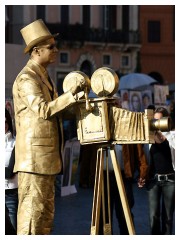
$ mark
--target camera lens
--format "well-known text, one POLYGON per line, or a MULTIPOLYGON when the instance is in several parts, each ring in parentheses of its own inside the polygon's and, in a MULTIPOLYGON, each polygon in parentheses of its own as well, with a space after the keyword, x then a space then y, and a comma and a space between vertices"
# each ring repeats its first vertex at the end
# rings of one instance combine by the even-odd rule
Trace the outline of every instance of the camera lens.
POLYGON ((150 122, 150 130, 152 131, 159 130, 163 132, 170 131, 171 124, 170 123, 170 118, 166 117, 159 119, 152 119, 150 122))

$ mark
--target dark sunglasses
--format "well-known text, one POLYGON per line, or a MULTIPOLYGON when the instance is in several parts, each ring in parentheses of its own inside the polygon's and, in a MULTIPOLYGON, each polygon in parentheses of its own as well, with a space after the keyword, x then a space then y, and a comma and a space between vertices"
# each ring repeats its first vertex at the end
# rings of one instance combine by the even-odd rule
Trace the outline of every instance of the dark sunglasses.
POLYGON ((57 46, 56 44, 49 44, 51 45, 47 45, 37 46, 33 48, 46 48, 50 50, 52 50, 58 47, 57 46))
POLYGON ((57 47, 56 44, 52 44, 46 47, 46 48, 50 50, 52 50, 57 47))

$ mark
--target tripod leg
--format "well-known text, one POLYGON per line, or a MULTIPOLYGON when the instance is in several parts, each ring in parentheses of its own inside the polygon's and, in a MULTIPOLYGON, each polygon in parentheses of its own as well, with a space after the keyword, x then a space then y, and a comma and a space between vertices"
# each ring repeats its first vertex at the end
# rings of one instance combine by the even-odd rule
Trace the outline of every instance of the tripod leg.
POLYGON ((99 223, 100 213, 102 188, 103 172, 103 162, 104 164, 103 153, 102 148, 99 148, 97 152, 96 172, 95 177, 94 193, 93 200, 92 214, 91 229, 91 235, 97 235, 99 231, 99 223))
POLYGON ((122 203, 123 208, 126 221, 128 229, 130 235, 134 235, 135 233, 135 231, 131 215, 128 203, 124 186, 120 169, 120 166, 118 165, 115 151, 114 146, 110 148, 110 153, 114 170, 115 175, 119 192, 121 201, 122 203))
POLYGON ((104 235, 110 235, 112 234, 111 221, 110 203, 110 191, 109 180, 109 176, 108 159, 108 150, 107 148, 105 149, 106 155, 106 184, 107 190, 106 195, 107 193, 107 197, 105 200, 104 192, 105 194, 104 185, 104 180, 103 178, 102 185, 102 204, 103 220, 103 229, 104 235), (106 206, 108 208, 106 213, 105 209, 106 211, 106 206), (107 216, 106 215, 107 212, 107 216))

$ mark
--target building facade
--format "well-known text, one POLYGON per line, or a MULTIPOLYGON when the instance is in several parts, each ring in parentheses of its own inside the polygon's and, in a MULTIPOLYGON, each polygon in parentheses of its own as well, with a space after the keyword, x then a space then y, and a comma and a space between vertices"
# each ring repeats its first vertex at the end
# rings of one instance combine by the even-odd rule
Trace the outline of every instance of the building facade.
POLYGON ((49 69, 50 73, 57 85, 59 94, 63 92, 62 87, 62 83, 65 76, 71 71, 78 70, 85 72, 90 77, 96 69, 105 66, 114 69, 119 76, 127 73, 136 71, 137 67, 137 57, 140 51, 139 16, 139 7, 137 6, 96 5, 86 5, 82 6, 76 5, 49 5, 45 6, 41 5, 33 6, 19 6, 21 5, 11 6, 7 5, 6 8, 6 44, 18 44, 23 45, 24 43, 20 34, 19 30, 26 25, 35 20, 40 18, 44 20, 46 24, 52 33, 60 32, 60 34, 57 40, 59 49, 60 48, 58 60, 55 65, 52 65, 49 69))
POLYGON ((141 44, 140 54, 141 64, 141 71, 148 74, 154 78, 159 81, 160 84, 164 84, 166 85, 175 83, 175 5, 161 5, 159 6, 145 5, 140 7, 139 11, 140 17, 140 22, 141 44))

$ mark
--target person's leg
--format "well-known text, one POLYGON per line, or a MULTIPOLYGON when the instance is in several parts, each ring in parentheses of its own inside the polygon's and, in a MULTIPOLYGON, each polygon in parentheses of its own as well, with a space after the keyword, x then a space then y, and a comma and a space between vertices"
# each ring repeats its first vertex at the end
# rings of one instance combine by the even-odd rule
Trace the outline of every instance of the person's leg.
POLYGON ((89 176, 89 187, 94 187, 95 177, 96 168, 97 152, 97 147, 93 144, 92 144, 89 154, 91 153, 90 163, 89 176))
POLYGON ((16 231, 13 226, 10 219, 9 214, 8 208, 7 207, 5 203, 5 235, 16 235, 16 231))
POLYGON ((50 234, 53 222, 54 216, 54 197, 55 191, 54 187, 55 179, 55 175, 50 176, 48 175, 43 175, 18 172, 18 194, 19 198, 18 213, 17 220, 18 218, 17 235, 44 235, 50 234))
POLYGON ((79 186, 83 188, 87 188, 89 187, 89 183, 90 167, 90 160, 91 160, 90 158, 91 152, 90 152, 87 150, 91 147, 88 145, 82 145, 80 149, 81 149, 80 152, 80 171, 79 182, 79 186))
MULTIPOLYGON (((121 202, 118 188, 116 183, 117 192, 117 196, 115 202, 115 206, 116 216, 118 220, 120 230, 120 234, 123 235, 129 235, 129 231, 128 230, 124 213, 123 207, 121 202)), ((133 208, 134 204, 134 197, 132 185, 132 181, 125 178, 123 174, 122 173, 123 181, 124 185, 127 199, 131 215, 133 221, 133 215, 131 209, 133 208)))
POLYGON ((163 235, 166 231, 166 218, 167 220, 166 210, 164 204, 164 199, 162 195, 161 213, 161 219, 162 233, 163 235))
POLYGON ((162 221, 163 226, 163 230, 162 234, 169 235, 173 234, 172 233, 173 223, 173 216, 175 208, 175 183, 173 182, 165 182, 163 186, 162 185, 163 196, 164 210, 163 208, 164 214, 163 212, 164 218, 162 221))
POLYGON ((10 219, 13 226, 16 231, 17 229, 17 217, 18 201, 18 189, 9 189, 5 191, 5 202, 8 209, 10 219))
POLYGON ((129 235, 129 234, 125 218, 123 209, 120 198, 119 192, 117 192, 115 200, 115 211, 116 217, 118 221, 119 229, 120 234, 123 235, 129 235))
POLYGON ((161 191, 161 187, 156 184, 158 183, 153 182, 149 184, 148 189, 148 195, 149 211, 150 225, 151 231, 150 229, 150 234, 155 235, 160 235, 161 233, 160 215, 160 209, 161 191))

